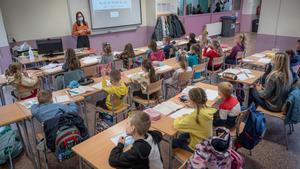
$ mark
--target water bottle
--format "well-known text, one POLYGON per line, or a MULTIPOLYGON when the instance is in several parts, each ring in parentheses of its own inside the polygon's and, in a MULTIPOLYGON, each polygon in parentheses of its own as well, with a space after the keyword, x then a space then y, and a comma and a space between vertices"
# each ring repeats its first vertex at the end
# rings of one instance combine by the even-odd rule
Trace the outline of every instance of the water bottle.
POLYGON ((31 47, 29 49, 29 56, 30 60, 33 60, 34 59, 34 55, 31 47))

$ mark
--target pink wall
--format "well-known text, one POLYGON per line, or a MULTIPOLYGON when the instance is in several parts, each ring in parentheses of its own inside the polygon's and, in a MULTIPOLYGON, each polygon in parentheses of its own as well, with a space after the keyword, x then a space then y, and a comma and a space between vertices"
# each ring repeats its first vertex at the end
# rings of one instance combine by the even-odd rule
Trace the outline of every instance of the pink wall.
POLYGON ((9 46, 5 46, 7 47, 0 47, 0 74, 4 73, 4 72, 7 68, 10 63, 12 62, 10 53, 10 49, 9 46))
POLYGON ((241 26, 241 32, 251 32, 252 30, 252 20, 256 19, 257 18, 256 14, 243 14, 241 17, 241 23, 242 21, 241 26))
POLYGON ((180 17, 180 19, 184 25, 187 34, 193 32, 191 33, 195 33, 197 35, 201 34, 204 26, 209 23, 210 23, 210 14, 200 14, 202 15, 198 15, 184 16, 180 17))
POLYGON ((273 48, 278 48, 282 51, 290 49, 295 49, 296 47, 297 40, 300 39, 300 37, 296 37, 280 36, 271 35, 261 34, 257 34, 256 45, 256 50, 257 52, 261 52, 265 50, 269 50, 273 48))

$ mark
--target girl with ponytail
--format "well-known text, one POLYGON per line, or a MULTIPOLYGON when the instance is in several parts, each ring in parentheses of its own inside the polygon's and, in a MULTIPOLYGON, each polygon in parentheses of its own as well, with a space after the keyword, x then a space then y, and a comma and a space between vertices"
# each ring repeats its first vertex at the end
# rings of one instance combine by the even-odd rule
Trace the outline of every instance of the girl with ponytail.
POLYGON ((227 56, 225 60, 226 65, 227 64, 231 64, 232 65, 237 64, 236 61, 236 59, 238 52, 242 52, 245 51, 246 41, 246 37, 244 33, 242 33, 237 35, 236 34, 235 41, 236 45, 232 48, 230 55, 227 56))
POLYGON ((202 140, 212 136, 213 129, 213 125, 212 123, 213 119, 213 115, 216 111, 216 109, 208 107, 206 104, 207 100, 206 94, 204 90, 200 88, 194 88, 189 91, 189 106, 194 108, 196 110, 192 113, 175 119, 174 124, 174 128, 182 133, 178 138, 173 140, 173 148, 181 148, 191 152, 193 152, 195 148, 195 145, 202 141, 202 140))

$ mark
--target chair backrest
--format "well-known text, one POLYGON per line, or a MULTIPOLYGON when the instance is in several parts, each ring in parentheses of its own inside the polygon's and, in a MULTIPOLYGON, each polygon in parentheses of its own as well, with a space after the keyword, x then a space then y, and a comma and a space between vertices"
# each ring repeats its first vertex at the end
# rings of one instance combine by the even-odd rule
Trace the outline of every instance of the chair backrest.
POLYGON ((224 57, 216 57, 218 58, 213 58, 212 64, 213 66, 218 65, 220 65, 224 63, 224 57))
POLYGON ((101 74, 97 71, 99 71, 99 66, 97 65, 93 65, 95 66, 90 66, 83 68, 83 69, 85 76, 98 77, 99 74, 101 74))
POLYGON ((203 72, 205 72, 207 67, 207 62, 208 64, 207 60, 206 62, 196 65, 193 66, 193 69, 194 73, 203 72))
POLYGON ((64 73, 64 82, 65 86, 70 85, 68 84, 72 81, 78 81, 83 77, 85 76, 83 71, 79 69, 71 71, 69 71, 64 73))
POLYGON ((147 94, 151 95, 151 94, 161 91, 162 87, 162 80, 159 80, 159 81, 152 83, 147 86, 147 94))
MULTIPOLYGON (((41 83, 39 80, 36 85, 32 87, 28 87, 21 85, 16 85, 15 87, 17 92, 20 93, 26 93, 31 92, 35 90, 39 90, 41 87, 41 83)), ((18 100, 21 100, 22 99, 20 95, 16 96, 18 100)))
POLYGON ((245 57, 245 53, 247 52, 244 51, 239 51, 237 54, 236 59, 239 60, 243 59, 245 57))
POLYGON ((124 68, 123 64, 123 60, 121 59, 117 60, 114 61, 115 68, 116 70, 120 70, 124 68))
POLYGON ((178 81, 191 81, 193 77, 193 71, 188 71, 180 73, 178 77, 178 81))

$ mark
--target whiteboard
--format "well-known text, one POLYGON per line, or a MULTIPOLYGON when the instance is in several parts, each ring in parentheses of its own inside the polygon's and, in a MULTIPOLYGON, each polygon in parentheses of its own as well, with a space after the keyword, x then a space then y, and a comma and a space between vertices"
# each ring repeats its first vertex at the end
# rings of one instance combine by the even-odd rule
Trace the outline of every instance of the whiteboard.
POLYGON ((222 22, 215 22, 217 23, 206 24, 207 29, 208 33, 208 36, 213 36, 220 35, 222 30, 222 22))

